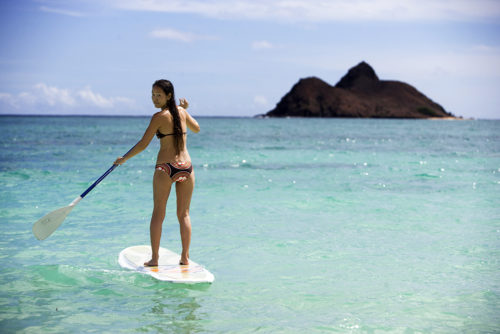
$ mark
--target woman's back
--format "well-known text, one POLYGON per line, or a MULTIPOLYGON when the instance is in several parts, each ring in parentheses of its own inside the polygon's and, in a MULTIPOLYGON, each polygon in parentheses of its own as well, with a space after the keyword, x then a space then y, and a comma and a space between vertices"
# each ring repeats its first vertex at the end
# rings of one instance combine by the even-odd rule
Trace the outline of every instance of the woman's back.
POLYGON ((171 114, 167 109, 158 113, 158 117, 160 118, 160 125, 157 132, 157 136, 160 141, 160 149, 158 153, 157 163, 174 162, 182 162, 191 161, 186 144, 187 134, 186 113, 182 107, 178 107, 179 115, 183 136, 183 142, 178 155, 176 152, 175 147, 174 122, 171 114))

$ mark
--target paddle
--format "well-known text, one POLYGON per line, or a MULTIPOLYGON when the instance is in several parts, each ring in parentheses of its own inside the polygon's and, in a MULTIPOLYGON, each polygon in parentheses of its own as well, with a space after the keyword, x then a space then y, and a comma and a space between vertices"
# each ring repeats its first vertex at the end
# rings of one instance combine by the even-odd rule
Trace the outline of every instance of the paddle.
MULTIPOLYGON (((119 165, 113 165, 102 175, 87 189, 79 196, 72 201, 68 206, 60 208, 49 213, 34 223, 33 228, 33 232, 35 236, 38 240, 44 240, 49 236, 59 227, 66 217, 76 205, 82 199, 94 188, 108 175, 119 165)), ((131 151, 130 149, 125 155, 131 151)))

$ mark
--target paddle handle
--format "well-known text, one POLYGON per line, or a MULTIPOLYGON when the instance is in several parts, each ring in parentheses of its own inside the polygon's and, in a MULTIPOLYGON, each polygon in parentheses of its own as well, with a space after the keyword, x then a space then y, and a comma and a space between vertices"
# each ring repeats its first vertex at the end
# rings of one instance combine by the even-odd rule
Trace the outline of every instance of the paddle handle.
MULTIPOLYGON (((92 190, 107 176, 119 165, 113 165, 102 175, 87 189, 80 195, 80 198, 83 198, 92 190)), ((133 147, 124 155, 125 157, 133 148, 133 147)))

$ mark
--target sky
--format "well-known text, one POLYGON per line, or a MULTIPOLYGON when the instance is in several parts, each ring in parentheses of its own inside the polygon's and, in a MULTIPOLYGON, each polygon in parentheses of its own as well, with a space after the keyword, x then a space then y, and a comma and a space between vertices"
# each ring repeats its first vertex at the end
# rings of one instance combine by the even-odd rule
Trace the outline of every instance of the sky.
POLYGON ((158 79, 169 79, 174 85, 177 98, 186 97, 190 103, 190 114, 197 116, 252 116, 265 113, 274 108, 283 96, 302 78, 315 76, 334 86, 351 67, 363 61, 371 65, 380 79, 402 81, 408 83, 455 115, 470 118, 500 119, 500 0, 192 0, 0 0, 0 114, 151 115, 156 111, 151 102, 151 84, 158 79))

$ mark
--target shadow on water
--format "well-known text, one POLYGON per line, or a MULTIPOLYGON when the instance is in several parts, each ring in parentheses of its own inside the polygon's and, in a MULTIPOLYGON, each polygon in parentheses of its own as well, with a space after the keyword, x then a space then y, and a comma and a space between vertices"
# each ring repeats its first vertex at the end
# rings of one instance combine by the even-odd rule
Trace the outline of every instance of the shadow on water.
POLYGON ((10 283, 3 286, 0 292, 0 310, 6 311, 0 318, 0 327, 7 332, 26 331, 39 331, 67 332, 92 331, 101 333, 142 332, 171 333, 196 333, 205 331, 204 326, 210 317, 204 310, 208 309, 204 297, 211 284, 177 284, 159 281, 147 276, 118 269, 114 270, 63 265, 35 265, 24 267, 22 271, 13 269, 4 271, 1 276, 10 283))

